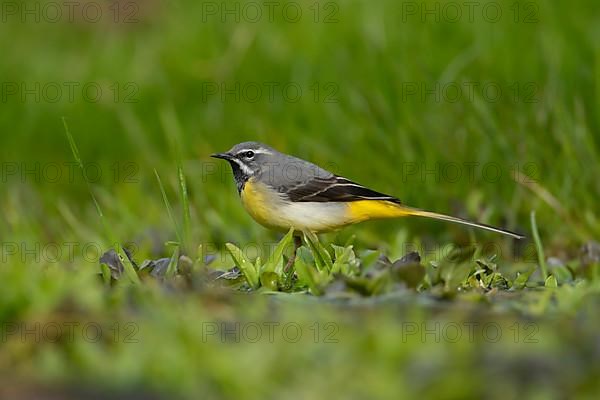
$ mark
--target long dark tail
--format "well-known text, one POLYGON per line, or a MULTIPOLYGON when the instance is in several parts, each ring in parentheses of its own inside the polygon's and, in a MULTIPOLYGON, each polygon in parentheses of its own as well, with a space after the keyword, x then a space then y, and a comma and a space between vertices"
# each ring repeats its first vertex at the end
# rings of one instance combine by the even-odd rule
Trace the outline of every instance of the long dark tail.
POLYGON ((434 219, 447 221, 451 222, 483 229, 490 231, 499 233, 510 236, 517 239, 522 239, 526 237, 524 235, 507 230, 484 224, 478 223, 455 217, 437 213, 418 209, 404 206, 401 206, 406 215, 409 215, 425 217, 434 219))

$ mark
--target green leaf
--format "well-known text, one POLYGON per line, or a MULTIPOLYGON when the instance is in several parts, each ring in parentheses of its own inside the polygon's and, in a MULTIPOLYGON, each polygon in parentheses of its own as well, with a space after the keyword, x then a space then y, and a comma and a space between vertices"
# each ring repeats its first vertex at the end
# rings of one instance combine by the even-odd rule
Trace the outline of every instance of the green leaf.
POLYGON ((353 250, 353 246, 351 245, 344 247, 333 245, 331 246, 334 250, 335 257, 335 261, 332 266, 331 273, 337 273, 342 272, 348 274, 350 271, 350 262, 356 262, 356 258, 353 250))
POLYGON ((256 271, 261 271, 262 263, 261 257, 259 256, 255 259, 254 266, 256 271))
POLYGON ((355 236, 354 234, 350 236, 343 246, 343 247, 347 247, 353 245, 354 242, 356 238, 356 234, 355 236))
POLYGON ((383 294, 389 286, 391 281, 390 275, 389 271, 384 271, 386 272, 376 275, 369 283, 369 290, 371 295, 376 295, 383 294))
POLYGON ((488 285, 489 288, 496 288, 504 290, 507 290, 509 287, 509 283, 507 279, 501 274, 497 272, 495 272, 491 274, 491 276, 488 285))
POLYGON ((283 263, 282 265, 283 254, 285 250, 291 243, 293 239, 293 234, 294 230, 292 227, 285 236, 281 240, 276 247, 263 267, 261 272, 275 272, 279 276, 283 276, 283 263))
POLYGON ((377 265, 380 255, 379 251, 371 250, 366 250, 359 253, 359 257, 361 269, 363 272, 367 271, 377 265))
POLYGON ((557 283, 556 277, 554 275, 550 275, 546 278, 545 283, 545 287, 550 288, 557 288, 558 284, 557 283))
POLYGON ((277 291, 278 287, 279 277, 275 272, 268 271, 266 272, 261 273, 260 278, 261 285, 266 288, 273 291, 277 291))
POLYGON ((179 247, 177 246, 174 251, 171 258, 166 271, 165 274, 165 278, 167 279, 171 279, 176 275, 177 269, 177 265, 179 258, 179 247))
POLYGON ((308 286, 311 292, 315 295, 321 295, 322 291, 318 284, 316 275, 317 271, 314 269, 308 266, 303 257, 297 257, 295 265, 296 272, 300 281, 308 286))
POLYGON ((425 276, 426 271, 424 267, 419 263, 408 263, 400 265, 396 265, 396 263, 391 267, 395 277, 400 281, 405 283, 409 288, 416 288, 422 281, 425 276))
POLYGON ((475 247, 467 247, 465 248, 458 248, 451 251, 441 262, 439 270, 440 277, 443 281, 447 291, 455 291, 460 286, 467 281, 468 277, 474 269, 472 259, 475 252, 475 247))
POLYGON ((252 289, 257 289, 260 284, 258 271, 254 265, 245 257, 242 251, 238 247, 231 243, 226 243, 225 245, 233 260, 236 266, 241 270, 245 277, 248 283, 252 289))
POLYGON ((363 296, 369 296, 373 295, 374 291, 380 289, 381 287, 382 276, 387 274, 383 273, 371 279, 364 277, 341 276, 341 277, 348 289, 349 289, 363 296))
POLYGON ((309 246, 313 253, 316 267, 320 271, 326 270, 327 271, 331 271, 333 267, 333 262, 330 254, 324 246, 319 242, 318 238, 315 233, 308 231, 304 231, 303 234, 305 241, 309 246))
POLYGON ((527 283, 531 275, 535 270, 535 268, 530 268, 530 269, 524 272, 519 272, 517 276, 514 280, 512 284, 511 288, 516 289, 523 289, 527 283))

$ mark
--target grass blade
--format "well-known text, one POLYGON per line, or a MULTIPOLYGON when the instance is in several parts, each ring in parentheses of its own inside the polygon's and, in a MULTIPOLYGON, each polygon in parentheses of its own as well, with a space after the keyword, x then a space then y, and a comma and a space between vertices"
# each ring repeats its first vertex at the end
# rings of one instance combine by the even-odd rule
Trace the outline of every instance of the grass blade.
POLYGON ((179 245, 182 245, 183 243, 179 228, 175 218, 173 214, 172 208, 167 196, 163 185, 159 175, 156 169, 154 169, 154 172, 159 185, 159 186, 168 215, 175 229, 175 231, 179 245))
POLYGON ((177 271, 177 266, 179 258, 179 246, 176 246, 172 256, 165 273, 165 278, 168 279, 172 279, 175 275, 177 271))
POLYGON ((105 233, 109 239, 109 242, 113 244, 117 253, 121 259, 124 267, 125 274, 131 282, 136 284, 140 283, 140 280, 131 261, 124 251, 120 243, 116 238, 116 236, 110 227, 94 194, 90 183, 86 175, 84 166, 74 139, 69 129, 65 118, 63 116, 62 121, 64 126, 66 135, 73 155, 81 171, 89 193, 95 206, 98 215, 102 223, 105 233))
POLYGON ((317 269, 322 270, 331 271, 333 267, 333 262, 330 254, 324 246, 319 242, 318 238, 315 233, 308 231, 303 232, 305 241, 309 246, 313 252, 315 262, 317 269))
POLYGON ((190 234, 191 236, 191 218, 189 196, 183 166, 182 148, 181 147, 182 130, 176 114, 175 109, 172 105, 168 105, 159 109, 159 117, 165 133, 166 139, 169 143, 177 164, 178 179, 180 195, 183 208, 183 229, 181 233, 183 241, 182 246, 185 251, 191 249, 190 234))
POLYGON ((545 256, 537 226, 535 214, 535 211, 531 211, 530 217, 531 221, 532 231, 538 257, 538 261, 541 269, 544 281, 546 281, 548 277, 548 273, 547 266, 545 260, 545 256))
POLYGON ((179 155, 177 160, 178 168, 178 175, 180 192, 183 208, 183 246, 184 250, 189 249, 191 238, 190 240, 191 226, 191 218, 189 198, 183 167, 182 162, 179 155))

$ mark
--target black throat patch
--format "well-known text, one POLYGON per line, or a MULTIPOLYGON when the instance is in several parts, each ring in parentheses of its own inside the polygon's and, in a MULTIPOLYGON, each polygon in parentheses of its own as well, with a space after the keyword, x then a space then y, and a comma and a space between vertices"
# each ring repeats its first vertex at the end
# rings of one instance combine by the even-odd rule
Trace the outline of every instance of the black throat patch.
POLYGON ((243 172, 240 166, 234 161, 229 161, 230 164, 233 172, 234 178, 236 182, 238 193, 241 193, 243 189, 245 184, 248 180, 250 176, 249 176, 243 172))

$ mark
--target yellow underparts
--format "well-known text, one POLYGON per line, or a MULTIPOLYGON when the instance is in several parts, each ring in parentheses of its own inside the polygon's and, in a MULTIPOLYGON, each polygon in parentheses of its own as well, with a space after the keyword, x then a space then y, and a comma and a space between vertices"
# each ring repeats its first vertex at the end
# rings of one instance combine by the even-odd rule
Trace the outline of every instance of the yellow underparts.
POLYGON ((394 218, 412 215, 413 211, 399 204, 387 201, 379 200, 361 200, 347 203, 350 219, 354 223, 372 219, 394 218))
POLYGON ((273 211, 274 206, 272 196, 266 189, 265 185, 255 182, 252 178, 247 181, 241 193, 240 194, 243 206, 250 215, 259 223, 264 226, 272 228, 280 228, 274 219, 278 218, 273 211))

